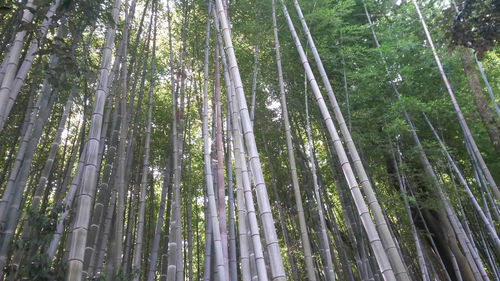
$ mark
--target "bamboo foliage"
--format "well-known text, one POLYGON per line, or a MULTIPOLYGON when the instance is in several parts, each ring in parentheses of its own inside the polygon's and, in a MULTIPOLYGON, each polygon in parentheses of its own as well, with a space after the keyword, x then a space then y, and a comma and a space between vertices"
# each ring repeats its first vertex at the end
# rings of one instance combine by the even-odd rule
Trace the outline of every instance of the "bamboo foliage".
POLYGON ((454 280, 481 281, 498 280, 500 243, 496 229, 500 216, 496 187, 495 131, 484 123, 486 114, 493 121, 496 89, 494 67, 498 61, 484 21, 495 21, 493 3, 469 3, 425 6, 432 24, 428 28, 416 1, 397 3, 381 1, 377 7, 345 0, 305 2, 279 0, 283 14, 276 16, 275 1, 182 0, 178 1, 39 1, 28 0, 0 5, 0 170, 0 279, 5 280, 152 280, 171 281, 198 280, 375 280, 454 280), (428 29, 432 30, 442 46, 455 46, 456 37, 473 38, 471 51, 465 45, 438 56, 428 29), (438 93, 443 79, 460 122, 453 122, 438 93), (418 56, 420 33, 425 33, 432 56, 418 56), (407 21, 417 7, 420 22, 407 21), (452 20, 453 40, 444 36, 452 20), (297 14, 289 15, 286 5, 293 5, 297 14), (450 19, 448 9, 455 7, 456 18, 450 19), (436 62, 441 75, 431 71, 436 62), (135 17, 136 7, 143 13, 135 17))

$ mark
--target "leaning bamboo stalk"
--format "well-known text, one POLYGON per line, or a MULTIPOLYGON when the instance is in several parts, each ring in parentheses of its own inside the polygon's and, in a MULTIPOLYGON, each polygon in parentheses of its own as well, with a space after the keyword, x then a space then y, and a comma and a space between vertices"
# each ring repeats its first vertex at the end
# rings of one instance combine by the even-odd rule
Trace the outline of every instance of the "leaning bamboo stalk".
MULTIPOLYGON (((0 132, 3 128, 6 120, 12 108, 22 86, 32 65, 37 52, 43 44, 47 35, 48 30, 52 23, 54 15, 60 4, 61 0, 55 0, 50 6, 46 13, 38 31, 36 39, 32 40, 31 44, 28 49, 23 61, 18 70, 16 76, 13 81, 12 88, 9 93, 9 99, 6 106, 4 113, 0 113, 0 132)), ((60 28, 64 28, 62 25, 60 28)))
MULTIPOLYGON (((434 186, 439 195, 445 203, 446 211, 450 221, 451 225, 455 230, 460 243, 462 244, 464 252, 474 274, 479 275, 479 270, 475 263, 477 263, 477 259, 474 261, 472 255, 467 246, 468 238, 463 236, 459 228, 459 222, 457 225, 456 220, 453 220, 454 212, 449 206, 438 182, 435 174, 420 143, 420 141, 415 128, 406 110, 403 111, 406 122, 411 129, 410 131, 413 139, 418 149, 420 159, 425 171, 433 181, 434 186)), ((371 21, 366 5, 364 5, 365 13, 371 28, 372 34, 382 61, 384 65, 389 82, 394 91, 394 93, 398 99, 401 97, 396 86, 392 81, 390 77, 390 72, 381 50, 380 45, 371 21)), ((468 141, 466 141, 466 148, 468 148, 468 141)), ((471 158, 475 158, 473 154, 471 158)))
POLYGON ((320 227, 320 233, 323 246, 321 250, 324 252, 324 256, 327 262, 324 264, 326 279, 333 281, 335 280, 335 273, 333 267, 332 257, 330 251, 329 241, 325 220, 323 208, 323 204, 321 198, 319 190, 318 180, 316 172, 316 165, 312 159, 314 154, 314 150, 312 141, 311 136, 311 128, 307 98, 307 92, 305 92, 305 99, 306 121, 306 132, 308 143, 307 142, 308 151, 306 153, 311 171, 313 182, 315 199, 317 204, 320 227))
MULTIPOLYGON (((421 143, 415 131, 415 127, 410 120, 409 123, 411 129, 412 137, 417 148, 418 155, 425 172, 431 180, 438 197, 444 205, 444 214, 441 216, 446 216, 449 218, 444 218, 445 223, 452 225, 447 227, 452 229, 451 231, 455 232, 456 237, 462 249, 462 251, 466 258, 470 270, 476 279, 481 280, 489 280, 485 273, 484 269, 478 256, 476 251, 470 247, 470 239, 465 234, 462 226, 456 215, 455 211, 451 207, 449 201, 443 191, 436 175, 429 161, 421 143), (449 223, 445 221, 449 219, 449 223)), ((454 256, 460 250, 455 247, 454 256)), ((409 119, 406 114, 407 120, 409 119)))
MULTIPOLYGON (((392 153, 393 163, 395 168, 396 176, 399 185, 401 189, 406 212, 408 217, 416 249, 417 252, 418 262, 422 276, 423 281, 431 281, 424 256, 421 242, 417 232, 416 226, 415 226, 412 213, 410 208, 407 191, 406 185, 404 179, 403 172, 400 172, 398 162, 401 164, 401 159, 400 153, 397 158, 395 150, 392 153)), ((399 147, 397 152, 399 153, 399 147)))
POLYGON ((353 140, 337 101, 322 62, 307 24, 302 13, 301 9, 297 0, 294 0, 294 5, 311 49, 318 69, 323 83, 325 87, 328 96, 347 148, 360 183, 369 204, 369 208, 372 212, 377 231, 379 232, 382 243, 392 265, 396 277, 400 280, 409 281, 410 279, 402 258, 398 251, 397 247, 390 233, 389 226, 386 221, 383 214, 382 209, 377 199, 371 183, 368 177, 353 140))
MULTIPOLYGON (((64 129, 71 109, 73 104, 73 100, 75 93, 74 87, 71 92, 62 114, 56 131, 56 135, 51 145, 48 157, 42 170, 40 178, 34 193, 30 208, 32 211, 37 212, 41 203, 43 194, 46 188, 47 182, 53 166, 59 147, 64 129)), ((14 272, 16 272, 20 264, 24 251, 20 249, 16 249, 12 258, 13 272, 8 273, 15 276, 14 272)), ((34 234, 30 233, 34 230, 30 227, 29 220, 26 219, 23 225, 23 231, 20 240, 30 239, 28 238, 34 234)))
POLYGON ((490 187, 494 193, 497 200, 500 200, 500 192, 484 160, 478 148, 464 117, 451 86, 445 73, 440 59, 438 55, 431 36, 426 23, 421 12, 418 4, 416 0, 412 0, 425 33, 428 42, 432 52, 440 74, 443 81, 448 92, 459 122, 459 124, 464 134, 465 139, 470 145, 473 153, 477 159, 479 165, 487 180, 490 187))
POLYGON ((497 254, 500 254, 500 240, 497 234, 495 229, 486 216, 476 199, 464 178, 461 172, 458 168, 450 154, 446 146, 442 140, 437 133, 434 127, 430 121, 425 113, 423 115, 426 122, 429 127, 433 133, 448 161, 451 165, 454 171, 457 175, 460 182, 463 186, 466 191, 469 198, 474 208, 481 219, 482 223, 485 225, 489 235, 491 237, 497 254))
POLYGON ((321 94, 313 73, 289 15, 285 5, 281 0, 283 13, 286 19, 306 74, 326 124, 329 133, 338 156, 345 176, 362 222, 368 237, 379 267, 386 280, 396 280, 393 270, 376 228, 372 220, 367 206, 358 185, 346 153, 343 146, 324 100, 321 94))
POLYGON ((56 230, 46 252, 50 259, 53 259, 56 253, 57 248, 62 237, 64 229, 64 224, 66 220, 70 213, 71 206, 77 192, 78 186, 81 181, 82 171, 83 173, 84 162, 83 160, 86 153, 85 150, 80 157, 81 160, 79 162, 76 171, 69 189, 63 201, 64 207, 64 211, 59 217, 57 221, 56 230))
MULTIPOLYGON (((0 86, 0 132, 6 120, 6 113, 8 102, 10 96, 10 92, 17 70, 18 66, 18 62, 22 49, 24 43, 24 39, 27 33, 26 28, 16 33, 13 43, 5 57, 2 63, 2 69, 3 75, 0 86)), ((34 15, 32 11, 36 8, 32 0, 28 0, 23 11, 21 22, 24 24, 31 23, 33 19, 34 15)))
MULTIPOLYGON (((0 201, 0 223, 4 223, 7 216, 7 210, 16 191, 15 186, 18 180, 18 176, 21 170, 26 167, 24 159, 29 153, 27 152, 31 149, 35 149, 29 144, 38 139, 35 135, 36 128, 42 119, 37 117, 46 111, 50 111, 49 102, 52 92, 52 84, 51 84, 48 76, 47 75, 43 81, 41 89, 34 107, 26 124, 22 129, 23 133, 17 150, 15 159, 10 172, 7 183, 0 201)), ((57 64, 60 58, 56 55, 51 55, 49 61, 49 68, 53 69, 57 64)))
POLYGON ((256 94, 257 86, 258 66, 259 49, 258 45, 255 45, 254 50, 254 57, 253 76, 251 94, 251 101, 250 114, 250 118, 253 127, 253 125, 255 114, 256 94))
POLYGON ((306 266, 307 276, 310 281, 315 281, 316 277, 313 263, 311 247, 308 234, 299 184, 291 134, 290 129, 290 123, 289 119, 284 86, 282 66, 281 63, 281 55, 278 34, 275 6, 275 1, 272 0, 273 32, 275 44, 275 52, 278 76, 278 81, 280 92, 280 100, 286 138, 289 165, 292 178, 292 183, 294 190, 295 203, 297 210, 298 219, 304 257, 306 266))
POLYGON ((46 253, 51 261, 54 257, 61 237, 62 237, 64 229, 64 224, 67 216, 68 216, 78 187, 81 182, 81 176, 83 168, 85 155, 86 152, 83 141, 84 137, 88 110, 84 109, 84 111, 78 138, 75 143, 80 143, 80 150, 76 147, 73 148, 73 152, 66 168, 65 178, 61 186, 61 190, 66 192, 65 197, 60 199, 57 199, 56 204, 60 204, 64 206, 64 211, 60 214, 56 224, 56 229, 48 246, 46 252, 46 253), (78 152, 82 149, 81 154, 79 155, 77 166, 71 183, 69 182, 78 152), (66 191, 67 186, 69 183, 70 185, 69 189, 66 191))
POLYGON ((493 106, 498 117, 500 118, 500 108, 496 100, 490 84, 487 77, 483 67, 482 64, 477 57, 476 53, 474 51, 474 56, 476 63, 477 64, 483 80, 485 84, 490 98, 493 104, 493 106))
POLYGON ((239 71, 233 46, 230 29, 222 0, 216 0, 217 16, 220 23, 226 49, 228 58, 228 62, 232 79, 235 84, 235 89, 237 100, 233 101, 238 105, 242 125, 254 180, 262 225, 262 227, 267 244, 267 248, 270 259, 270 265, 272 280, 286 280, 286 277, 275 227, 263 174, 251 123, 248 109, 242 85, 241 77, 239 71))
MULTIPOLYGON (((5 213, 0 213, 2 216, 3 229, 0 233, 0 269, 4 266, 7 261, 8 254, 22 210, 21 205, 30 169, 37 145, 41 138, 43 132, 43 128, 49 117, 50 111, 59 92, 57 89, 53 91, 48 79, 45 79, 44 84, 40 98, 39 108, 34 108, 30 119, 31 129, 26 131, 23 139, 24 153, 18 152, 15 160, 22 160, 17 162, 17 172, 10 175, 4 195, 9 196, 5 206, 5 213), (16 158, 21 155, 21 159, 16 158), (10 191, 6 189, 10 187, 10 191)), ((20 146, 19 150, 23 150, 20 146)))

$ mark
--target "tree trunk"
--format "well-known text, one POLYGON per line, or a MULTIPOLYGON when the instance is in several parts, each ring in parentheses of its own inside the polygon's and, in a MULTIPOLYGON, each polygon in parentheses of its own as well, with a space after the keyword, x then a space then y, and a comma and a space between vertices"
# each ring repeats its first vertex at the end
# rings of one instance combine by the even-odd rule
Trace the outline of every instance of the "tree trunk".
POLYGON ((476 108, 480 118, 489 136, 491 142, 497 152, 500 153, 500 122, 498 118, 491 109, 487 100, 483 93, 481 85, 469 49, 463 48, 460 53, 460 56, 469 87, 471 91, 476 108))

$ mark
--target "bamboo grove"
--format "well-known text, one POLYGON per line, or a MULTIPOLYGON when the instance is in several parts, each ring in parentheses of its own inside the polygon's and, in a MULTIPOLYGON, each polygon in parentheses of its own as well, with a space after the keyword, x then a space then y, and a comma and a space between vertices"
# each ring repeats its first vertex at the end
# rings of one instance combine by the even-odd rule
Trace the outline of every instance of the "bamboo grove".
POLYGON ((500 10, 498 1, 450 0, 372 1, 368 0, 7 0, 0 4, 0 280, 159 280, 282 281, 286 280, 405 281, 487 281, 500 279, 500 191, 500 110, 497 103, 500 84, 498 45, 500 10))

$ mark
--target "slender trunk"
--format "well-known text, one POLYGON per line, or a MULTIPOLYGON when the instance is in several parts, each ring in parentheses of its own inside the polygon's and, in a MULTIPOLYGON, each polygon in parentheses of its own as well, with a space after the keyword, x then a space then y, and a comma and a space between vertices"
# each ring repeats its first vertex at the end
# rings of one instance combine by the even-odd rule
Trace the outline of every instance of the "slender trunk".
POLYGON ((181 126, 181 114, 177 104, 178 102, 174 84, 176 86, 174 74, 171 22, 171 13, 169 9, 168 14, 169 51, 170 49, 169 60, 169 67, 171 72, 170 79, 170 88, 172 96, 172 123, 173 147, 173 191, 172 220, 170 226, 170 234, 168 244, 168 266, 167 281, 175 281, 182 277, 183 273, 180 269, 182 268, 182 247, 181 242, 182 238, 181 227, 181 194, 181 174, 182 170, 180 166, 181 156, 181 143, 179 143, 179 135, 178 130, 181 126))
POLYGON ((393 150, 393 159, 396 175, 397 180, 401 190, 406 212, 407 212, 408 217, 411 229, 417 252, 418 262, 422 276, 423 281, 431 281, 424 256, 421 242, 419 237, 417 231, 415 224, 414 225, 413 215, 410 208, 407 191, 406 185, 404 181, 404 177, 399 170, 399 164, 401 156, 396 157, 396 154, 393 150), (398 158, 398 163, 396 159, 398 158))
MULTIPOLYGON (((50 6, 46 13, 39 29, 37 33, 36 39, 32 40, 31 44, 29 47, 22 63, 17 71, 16 77, 14 79, 12 83, 12 87, 9 93, 9 99, 5 108, 5 111, 0 113, 0 131, 3 129, 4 125, 17 97, 22 86, 33 63, 35 56, 39 49, 43 44, 47 35, 48 30, 52 23, 54 15, 60 4, 61 0, 55 0, 50 6)), ((59 27, 64 29, 65 27, 63 25, 59 27)))
POLYGON ((240 75, 232 42, 231 34, 226 13, 223 6, 222 0, 216 0, 217 16, 220 23, 228 58, 228 62, 231 74, 234 82, 237 99, 234 100, 235 104, 239 110, 248 153, 250 160, 251 168, 253 175, 261 219, 270 260, 270 264, 272 279, 276 281, 286 280, 286 277, 275 227, 267 192, 259 157, 248 110, 243 89, 240 75))
POLYGON ((326 264, 324 264, 326 279, 333 281, 335 280, 335 273, 333 267, 332 257, 330 253, 329 240, 324 217, 323 205, 320 194, 317 176, 316 171, 316 166, 313 160, 314 151, 313 144, 311 138, 311 134, 307 96, 307 83, 305 83, 305 97, 306 119, 306 133, 308 142, 307 146, 309 151, 306 154, 311 171, 313 182, 315 198, 317 205, 321 235, 323 247, 321 247, 324 252, 323 256, 324 256, 326 260, 326 264))
POLYGON ((312 37, 297 0, 294 0, 294 4, 302 25, 304 31, 306 35, 319 71, 333 110, 346 144, 349 154, 351 157, 356 173, 359 177, 359 181, 367 198, 368 206, 372 212, 376 228, 379 233, 381 240, 395 274, 398 280, 409 281, 410 279, 403 260, 399 253, 395 242, 391 236, 389 226, 383 215, 381 207, 377 199, 372 186, 352 138, 334 94, 320 57, 312 37))
MULTIPOLYGON (((210 145, 208 130, 208 71, 209 25, 207 24, 206 34, 207 38, 205 49, 204 83, 202 121, 203 146, 205 181, 208 200, 208 206, 207 210, 210 217, 210 221, 212 228, 214 252, 215 253, 214 266, 216 272, 219 280, 223 281, 228 280, 226 264, 224 260, 224 252, 221 235, 219 220, 218 216, 213 184, 210 151, 210 145)), ((208 14, 209 16, 212 9, 212 3, 210 0, 208 10, 208 14)), ((224 200, 224 197, 221 197, 220 200, 224 200)), ((208 272, 207 268, 205 268, 205 272, 208 272)), ((226 248, 227 246, 227 240, 226 242, 226 248)))
MULTIPOLYGON (((149 165, 149 160, 151 136, 152 113, 154 89, 155 75, 156 30, 156 5, 153 3, 152 13, 150 21, 150 26, 153 25, 153 43, 151 61, 151 79, 149 87, 149 94, 147 118, 146 137, 144 147, 144 156, 141 181, 140 185, 139 206, 136 239, 133 260, 134 281, 138 281, 140 279, 142 271, 140 269, 142 254, 144 235, 144 228, 146 205, 146 193, 149 165)), ((162 197, 164 203, 164 193, 166 193, 166 186, 163 186, 162 197)), ((151 29, 151 27, 148 32, 148 48, 151 29)), ((144 67, 148 63, 145 60, 144 67)), ((146 59, 147 57, 147 51, 146 53, 146 59)), ((144 71, 143 75, 145 75, 144 71)))
MULTIPOLYGON (((125 204, 128 191, 128 185, 126 181, 126 155, 128 127, 127 96, 127 89, 128 81, 126 80, 128 71, 127 64, 128 36, 131 14, 129 17, 129 1, 125 0, 125 23, 122 34, 122 42, 124 42, 123 52, 121 58, 120 84, 118 88, 121 92, 120 105, 121 118, 120 123, 119 144, 117 158, 117 200, 115 212, 114 238, 111 250, 112 254, 108 253, 106 266, 107 276, 113 281, 119 273, 123 273, 122 261, 123 249, 123 237, 125 213, 125 204)), ((134 1, 131 5, 135 5, 134 1)))
POLYGON ((492 239, 493 244, 497 253, 500 253, 500 240, 493 225, 492 225, 482 209, 476 199, 464 178, 448 151, 444 143, 439 136, 431 123, 427 117, 424 112, 424 118, 427 124, 433 133, 448 161, 457 175, 461 184, 462 184, 476 212, 481 219, 481 221, 487 229, 488 233, 492 239))
MULTIPOLYGON (((251 276, 249 251, 249 247, 251 247, 248 242, 249 239, 247 225, 248 216, 243 188, 243 175, 241 163, 241 154, 239 144, 236 139, 239 134, 238 128, 235 126, 234 113, 232 103, 232 97, 234 94, 234 85, 230 76, 221 38, 220 33, 217 33, 217 45, 222 56, 222 60, 227 101, 228 123, 227 129, 228 135, 228 153, 229 159, 231 158, 230 137, 232 132, 233 151, 235 166, 236 192, 238 224, 238 232, 240 255, 241 271, 242 281, 251 281, 251 276)), ((213 21, 217 31, 219 31, 219 26, 217 20, 213 21)), ((229 160, 227 162, 228 167, 232 166, 229 160)), ((232 276, 230 281, 233 281, 232 276)))
POLYGON ((255 45, 254 50, 254 58, 253 75, 251 97, 250 118, 253 127, 254 118, 255 114, 256 94, 257 86, 258 66, 258 59, 259 49, 258 45, 255 45))
POLYGON ((486 178, 490 186, 494 193, 497 200, 500 200, 500 192, 484 160, 473 138, 470 130, 466 122, 462 112, 459 106, 451 86, 445 73, 439 57, 433 43, 431 36, 416 0, 412 0, 417 12, 419 18, 424 30, 428 42, 432 51, 435 61, 437 65, 443 81, 449 94, 461 128, 463 132, 464 136, 466 142, 468 142, 474 155, 479 163, 480 167, 486 178))
POLYGON ((66 218, 69 214, 78 186, 80 185, 86 151, 85 148, 84 139, 87 115, 88 111, 84 109, 84 112, 78 139, 77 143, 80 142, 80 149, 74 148, 73 154, 67 166, 65 178, 61 187, 61 193, 66 193, 66 195, 63 200, 56 199, 55 205, 62 205, 64 210, 59 217, 56 224, 56 229, 50 242, 46 252, 50 260, 54 258, 58 245, 64 231, 64 225, 66 218), (66 188, 70 178, 76 158, 78 152, 80 152, 79 158, 76 170, 69 188, 66 192, 66 188))
POLYGON ((208 199, 205 194, 204 198, 205 222, 205 238, 204 253, 203 276, 203 281, 210 281, 211 279, 212 255, 211 257, 212 251, 213 238, 212 235, 212 225, 209 213, 208 206, 208 199))
POLYGON ((249 172, 244 152, 242 131, 240 121, 240 116, 238 113, 235 84, 231 82, 231 99, 230 103, 232 110, 233 141, 235 160, 236 174, 237 185, 239 180, 241 181, 247 215, 247 221, 243 221, 242 223, 248 223, 247 233, 245 235, 253 242, 248 246, 249 254, 249 274, 255 273, 256 277, 258 274, 258 280, 268 280, 266 265, 264 261, 264 255, 259 230, 253 197, 251 187, 249 172), (252 270, 253 264, 255 265, 255 270, 252 270), (241 178, 239 173, 241 169, 241 178))
POLYGON ((500 108, 497 103, 493 92, 491 87, 489 83, 485 72, 480 61, 479 61, 475 52, 474 53, 474 57, 479 69, 483 80, 485 84, 490 98, 493 104, 493 106, 498 117, 500 118, 500 108))
MULTIPOLYGON (((274 170, 271 158, 268 157, 269 170, 271 177, 273 189, 273 193, 275 197, 275 205, 278 210, 278 216, 283 235, 283 240, 284 240, 292 274, 293 281, 298 281, 299 277, 297 269, 295 254, 293 253, 287 228, 286 224, 286 220, 282 206, 282 201, 279 195, 277 185, 277 181, 274 170)), ((266 154, 270 156, 267 146, 267 142, 264 138, 264 145, 266 154)))
MULTIPOLYGON (((151 281, 155 280, 155 276, 157 264, 157 260, 160 242, 162 227, 164 225, 169 226, 169 218, 171 202, 171 198, 169 190, 171 190, 171 180, 172 158, 172 153, 170 143, 168 152, 167 150, 168 155, 165 170, 163 176, 164 178, 162 186, 162 191, 156 224, 152 245, 152 249, 150 251, 148 275, 146 280, 151 281), (164 218, 165 206, 165 199, 169 194, 166 211, 167 213, 167 219, 164 218)), ((173 137, 171 134, 170 140, 172 143, 173 137)), ((163 239, 165 245, 168 239, 163 239)), ((168 238, 168 233, 164 236, 168 238)))
MULTIPOLYGON (((230 112, 231 112, 229 103, 227 103, 226 133, 226 173, 228 189, 228 237, 229 243, 228 247, 229 253, 228 252, 229 260, 229 281, 238 281, 237 257, 236 250, 237 252, 236 243, 235 225, 234 210, 234 197, 233 182, 231 148, 231 116, 230 112)), ((226 91, 226 95, 230 94, 229 91, 226 91)))
MULTIPOLYGON (((173 193, 173 183, 170 178, 168 184, 167 196, 166 217, 165 216, 164 226, 163 245, 161 259, 161 270, 160 281, 166 281, 168 269, 168 244, 170 232, 170 227, 169 229, 171 218, 172 201, 173 193)), ((153 257, 152 255, 150 265, 150 269, 149 274, 154 274, 154 270, 156 267, 156 263, 155 265, 156 259, 153 263, 153 257)), ((166 168, 164 178, 164 184, 165 182, 165 178, 168 172, 169 179, 171 176, 171 171, 166 168)), ((167 164, 172 170, 173 170, 173 164, 167 164)), ((171 157, 167 161, 172 161, 171 157)), ((151 251, 152 254, 153 255, 154 251, 151 251)), ((153 277, 155 275, 150 275, 153 277)))
POLYGON ((285 5, 281 1, 283 11, 296 46, 298 51, 308 79, 325 121, 336 152, 338 156, 345 176, 362 222, 369 239, 370 244, 377 259, 378 265, 386 280, 396 280, 392 267, 375 226, 372 220, 367 206, 358 185, 345 151, 329 113, 325 102, 321 94, 313 73, 298 37, 285 5))
POLYGON ((295 205, 296 205, 302 244, 308 279, 311 281, 316 281, 310 243, 308 234, 301 195, 298 179, 292 140, 290 129, 290 122, 288 116, 288 111, 286 101, 282 70, 281 61, 281 57, 277 25, 276 19, 275 4, 274 0, 272 1, 273 23, 273 31, 275 44, 276 60, 278 76, 278 81, 280 89, 280 99, 287 145, 288 159, 292 180, 292 184, 294 189, 295 205))
MULTIPOLYGON (((42 197, 46 189, 47 182, 52 169, 61 140, 62 134, 67 121, 70 110, 73 104, 73 98, 76 90, 73 88, 61 116, 54 140, 53 141, 46 161, 41 173, 30 207, 33 212, 38 212, 41 203, 42 197)), ((8 274, 15 278, 24 252, 22 249, 16 249, 13 256, 11 270, 8 274)), ((28 219, 26 219, 23 225, 23 230, 20 240, 29 240, 33 233, 31 233, 33 230, 30 225, 28 219)))
POLYGON ((215 115, 216 137, 217 172, 218 208, 218 215, 220 232, 224 263, 226 277, 229 278, 228 249, 226 218, 225 194, 223 150, 222 141, 222 117, 220 95, 220 82, 219 49, 215 45, 214 72, 214 92, 215 106, 214 110, 215 115))
MULTIPOLYGON (((27 33, 26 28, 16 33, 14 40, 2 63, 2 68, 3 76, 0 82, 0 131, 2 130, 7 118, 7 108, 11 90, 18 67, 21 52, 24 44, 24 40, 27 33)), ((36 8, 32 0, 28 0, 23 11, 21 22, 23 24, 28 24, 32 22, 34 15, 33 13, 36 8)))
POLYGON ((0 269, 6 264, 8 254, 18 221, 22 211, 21 204, 26 188, 26 184, 37 145, 41 138, 43 132, 43 128, 49 117, 50 110, 59 92, 58 90, 50 91, 52 88, 46 77, 42 91, 39 98, 38 108, 34 108, 30 121, 31 128, 27 129, 20 145, 16 158, 16 162, 13 170, 17 168, 17 172, 11 172, 2 200, 5 206, 4 213, 0 213, 4 227, 1 234, 0 257, 0 269), (7 201, 3 201, 5 197, 7 201))
POLYGON ((410 122, 412 135, 413 140, 417 147, 419 159, 426 173, 432 181, 434 188, 434 194, 444 203, 444 210, 438 210, 438 219, 440 223, 440 229, 446 234, 445 241, 449 246, 455 257, 460 258, 456 261, 460 263, 460 268, 463 275, 466 280, 483 280, 481 277, 484 268, 477 266, 473 251, 471 251, 469 239, 466 237, 460 224, 456 218, 456 215, 452 209, 447 198, 443 192, 439 183, 436 175, 428 159, 417 135, 416 135, 413 123, 410 122), (462 250, 459 249, 458 244, 462 247, 462 250))
POLYGON ((82 188, 81 192, 76 199, 78 203, 76 208, 75 217, 75 224, 73 230, 73 235, 79 239, 72 239, 69 252, 68 267, 66 278, 69 281, 80 281, 82 277, 82 271, 87 232, 91 208, 93 204, 97 180, 97 154, 101 132, 103 111, 105 103, 107 91, 105 87, 109 74, 109 69, 112 50, 114 45, 114 41, 116 30, 115 25, 118 21, 118 17, 121 0, 115 0, 113 5, 112 18, 106 32, 101 64, 98 77, 98 86, 95 94, 94 103, 94 107, 91 119, 89 134, 86 146, 88 153, 83 171, 82 180, 82 188))
MULTIPOLYGON (((117 168, 117 159, 116 155, 118 142, 119 132, 118 128, 119 124, 119 113, 118 98, 116 98, 115 107, 113 111, 113 117, 107 152, 102 173, 101 181, 99 185, 97 197, 95 201, 94 208, 90 222, 87 238, 83 268, 83 274, 91 276, 94 274, 94 266, 98 253, 98 244, 101 243, 100 238, 103 233, 101 226, 104 219, 109 202, 109 198, 112 194, 113 186, 117 168)), ((107 118, 110 117, 113 99, 109 100, 108 112, 106 114, 107 118)), ((101 139, 100 149, 104 149, 105 135, 101 139)), ((102 159, 104 153, 103 151, 98 154, 98 161, 102 159)), ((105 130, 102 134, 107 135, 105 130)), ((102 163, 98 166, 102 167, 102 163)))
POLYGON ((498 118, 491 109, 487 100, 483 93, 483 91, 474 64, 474 62, 468 49, 464 48, 460 51, 460 56, 467 80, 470 89, 476 106, 477 112, 484 126, 492 144, 496 151, 500 153, 500 122, 498 118))

